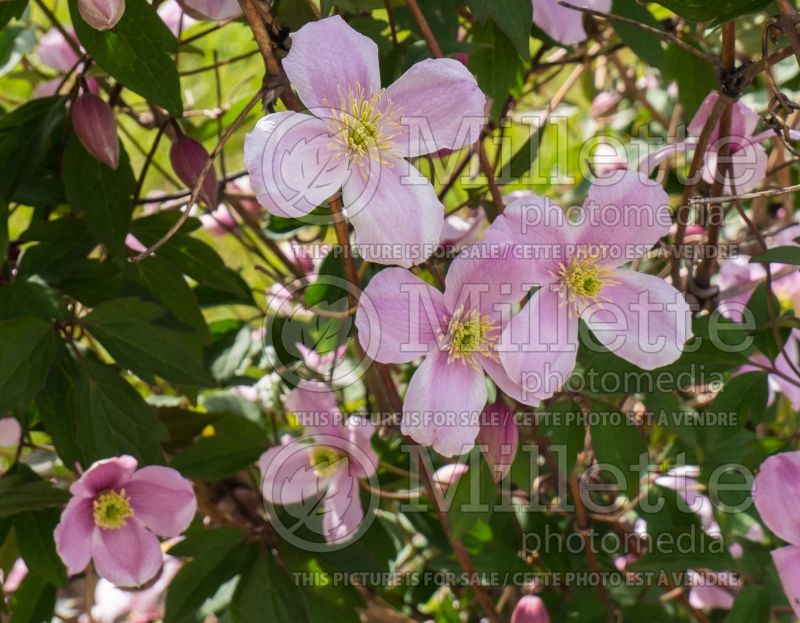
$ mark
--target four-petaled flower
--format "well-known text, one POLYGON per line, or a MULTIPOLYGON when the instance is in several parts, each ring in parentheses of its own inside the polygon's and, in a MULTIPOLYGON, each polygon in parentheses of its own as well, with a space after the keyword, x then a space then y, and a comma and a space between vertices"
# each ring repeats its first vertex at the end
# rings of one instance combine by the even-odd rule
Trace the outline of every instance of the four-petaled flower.
POLYGON ((304 216, 342 188, 343 203, 355 231, 355 241, 363 257, 375 262, 408 266, 425 260, 435 249, 443 225, 444 209, 432 186, 407 159, 445 149, 459 149, 477 141, 483 123, 486 100, 468 69, 454 59, 429 59, 417 63, 388 88, 381 89, 377 44, 350 27, 341 17, 335 16, 307 24, 292 35, 292 47, 282 65, 309 113, 280 112, 264 116, 245 140, 245 163, 259 202, 273 214, 291 217, 304 216), (403 245, 403 253, 385 254, 385 244, 403 245))
POLYGON ((119 586, 140 586, 152 579, 161 568, 163 557, 157 536, 175 537, 187 529, 196 512, 196 500, 191 483, 173 469, 161 466, 148 466, 137 470, 137 459, 127 455, 96 461, 70 488, 72 496, 54 533, 57 549, 70 574, 80 573, 92 559, 98 575, 119 586))

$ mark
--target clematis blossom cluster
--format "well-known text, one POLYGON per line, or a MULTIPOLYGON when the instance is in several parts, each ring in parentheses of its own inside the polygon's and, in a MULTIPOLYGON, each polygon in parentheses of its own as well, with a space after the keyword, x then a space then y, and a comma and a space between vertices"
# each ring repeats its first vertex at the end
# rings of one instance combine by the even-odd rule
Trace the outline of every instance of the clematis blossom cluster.
POLYGON ((398 364, 425 357, 409 383, 403 406, 402 432, 448 456, 459 454, 472 446, 480 428, 479 416, 487 397, 485 374, 510 397, 532 406, 549 397, 562 387, 576 366, 578 322, 581 318, 602 345, 646 370, 670 364, 680 356, 684 344, 691 336, 691 310, 681 294, 663 279, 621 268, 625 263, 642 255, 669 231, 671 221, 665 191, 636 172, 618 170, 614 180, 592 186, 579 223, 572 223, 560 208, 545 198, 527 195, 509 205, 487 231, 482 241, 462 252, 450 266, 442 293, 405 269, 387 268, 374 277, 362 295, 356 317, 359 339, 366 353, 379 362, 398 364), (516 314, 514 309, 534 287, 535 291, 516 314))
POLYGON ((381 88, 377 44, 352 28, 338 15, 307 24, 292 35, 292 46, 282 65, 309 114, 293 112, 277 112, 262 118, 245 140, 245 163, 260 204, 275 215, 298 218, 304 216, 342 189, 343 205, 355 231, 355 243, 361 255, 370 261, 408 266, 424 261, 436 249, 443 226, 444 209, 429 181, 406 159, 446 149, 460 149, 477 141, 483 124, 486 99, 469 70, 454 59, 429 59, 417 63, 388 88, 381 88), (401 253, 387 254, 385 244, 403 248, 401 253))

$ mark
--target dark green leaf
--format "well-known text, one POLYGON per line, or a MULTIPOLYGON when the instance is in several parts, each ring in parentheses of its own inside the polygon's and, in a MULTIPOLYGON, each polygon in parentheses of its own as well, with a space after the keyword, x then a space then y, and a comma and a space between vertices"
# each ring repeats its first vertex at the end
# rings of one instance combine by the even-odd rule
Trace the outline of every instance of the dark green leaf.
POLYGON ((512 42, 504 32, 493 22, 488 22, 484 25, 477 27, 474 37, 475 43, 483 46, 469 56, 469 67, 476 76, 478 84, 490 99, 492 104, 491 115, 493 120, 498 121, 501 116, 511 92, 519 85, 521 60, 512 42))
POLYGON ((34 176, 48 154, 60 139, 64 120, 66 97, 54 96, 32 100, 7 115, 0 118, 0 170, 4 173, 0 178, 0 200, 11 201, 14 197, 15 191, 34 176))
POLYGON ((33 511, 48 508, 57 507, 65 503, 70 497, 66 491, 55 488, 39 477, 27 467, 20 466, 0 477, 0 517, 6 517, 27 511, 33 511))
MULTIPOLYGON (((715 24, 719 24, 739 16, 760 11, 768 6, 771 0, 657 0, 657 3, 690 20, 701 22, 711 21, 715 24)), ((652 2, 655 0, 638 0, 642 2, 652 2)))
POLYGON ((694 114, 706 96, 716 88, 716 78, 712 66, 692 54, 677 46, 667 46, 666 57, 666 79, 677 81, 679 90, 679 98, 687 113, 694 114))
POLYGON ((38 244, 26 248, 18 268, 18 276, 27 279, 36 275, 51 283, 57 283, 69 276, 75 267, 82 262, 96 244, 91 235, 84 220, 76 218, 62 218, 49 221, 35 221, 21 237, 23 242, 38 242, 38 244))
POLYGON ((773 248, 751 259, 751 263, 775 263, 796 265, 800 265, 800 246, 785 246, 773 248))
MULTIPOLYGON (((623 42, 644 61, 663 72, 666 64, 665 48, 666 44, 654 34, 632 25, 616 21, 610 21, 623 42)), ((661 29, 661 25, 646 8, 634 2, 616 2, 613 7, 613 13, 636 21, 654 28, 661 29)))
POLYGON ((28 4, 28 0, 12 0, 0 3, 0 28, 4 28, 11 19, 20 17, 28 4))
POLYGON ((85 214, 88 228, 97 240, 105 244, 111 254, 118 258, 124 256, 124 243, 130 224, 133 208, 132 196, 136 182, 124 148, 120 149, 119 167, 115 170, 100 162, 87 152, 74 134, 69 141, 64 157, 63 178, 67 200, 76 212, 85 214))
POLYGON ((488 2, 489 13, 496 24, 507 36, 522 57, 528 58, 530 53, 529 43, 532 18, 532 3, 527 0, 505 0, 501 2, 493 1, 488 2))
POLYGON ((172 383, 193 386, 214 385, 213 380, 203 366, 202 353, 199 343, 189 334, 164 327, 154 322, 163 315, 163 309, 155 304, 142 302, 136 299, 115 299, 102 304, 83 319, 84 325, 102 344, 121 366, 128 368, 145 380, 151 380, 155 374, 172 383))
POLYGON ((479 520, 488 521, 495 496, 495 484, 490 470, 488 466, 480 455, 479 450, 473 450, 467 463, 470 467, 469 471, 458 480, 448 511, 453 537, 458 539, 471 530, 479 520))
MULTIPOLYGON (((592 446, 597 456, 598 463, 612 466, 617 469, 623 478, 621 482, 625 487, 624 491, 629 498, 633 499, 639 491, 639 479, 642 472, 635 469, 640 466, 641 456, 645 456, 645 466, 648 465, 647 456, 648 450, 645 442, 634 423, 628 420, 625 414, 617 411, 607 410, 599 406, 596 420, 591 427, 592 446)), ((616 482, 617 478, 613 477, 612 481, 616 482)), ((608 473, 604 468, 603 473, 608 473)))
POLYGON ((105 457, 130 454, 148 463, 157 463, 163 459, 157 442, 165 436, 165 429, 157 419, 154 411, 114 368, 89 360, 82 360, 73 400, 79 446, 86 464, 105 457))
POLYGON ((51 324, 39 318, 27 316, 12 320, 0 322, 0 414, 13 406, 26 407, 35 396, 43 384, 51 364, 57 343, 57 336, 51 324))
POLYGON ((0 291, 0 320, 8 320, 25 315, 35 316, 47 321, 58 320, 63 321, 70 320, 72 316, 56 293, 46 285, 39 282, 17 280, 11 283, 4 284, 0 291))
POLYGON ((158 410, 159 419, 167 428, 169 439, 164 445, 168 451, 174 452, 187 446, 201 433, 204 428, 215 421, 218 417, 217 415, 175 407, 163 407, 158 410))
MULTIPOLYGON (((193 555, 193 559, 184 565, 170 584, 167 594, 164 623, 180 623, 190 620, 207 599, 215 594, 220 586, 241 572, 245 567, 252 553, 245 540, 245 534, 233 528, 220 528, 204 532, 208 538, 201 539, 202 548, 192 549, 192 536, 172 549, 171 553, 178 556, 193 555)), ((270 590, 265 585, 264 590, 270 590)))
POLYGON ((220 417, 213 423, 217 433, 209 437, 202 437, 175 456, 171 465, 185 476, 191 478, 204 478, 216 480, 231 476, 253 464, 268 446, 264 431, 257 424, 237 416, 228 415, 220 417))
POLYGON ((53 617, 56 601, 56 588, 52 585, 41 575, 32 570, 23 580, 10 600, 11 620, 15 623, 50 623, 53 617))
POLYGON ((77 7, 77 0, 70 0, 69 5, 73 25, 83 46, 98 65, 128 88, 179 117, 182 111, 180 84, 176 66, 169 54, 177 52, 177 41, 151 6, 143 0, 128 0, 123 17, 112 30, 100 31, 89 26, 81 17, 77 7))
POLYGON ((737 595, 733 606, 725 619, 725 623, 768 623, 770 620, 770 600, 769 595, 763 586, 747 586, 737 595))
POLYGON ((248 325, 244 325, 237 330, 229 332, 213 343, 206 353, 206 360, 215 379, 221 382, 226 382, 234 376, 249 352, 251 344, 251 329, 248 325))
POLYGON ((65 586, 66 581, 66 575, 64 566, 56 551, 54 536, 54 530, 59 521, 60 513, 57 509, 43 509, 35 512, 31 511, 22 512, 14 516, 14 528, 20 552, 29 569, 34 569, 39 574, 45 577, 50 584, 59 587, 65 586))
POLYGON ((767 372, 749 372, 731 378, 725 385, 708 409, 708 413, 714 415, 718 422, 716 425, 708 424, 701 429, 703 434, 704 446, 718 444, 723 440, 736 434, 751 419, 757 424, 766 409, 769 396, 767 372))
MULTIPOLYGON (((290 621, 294 623, 302 623, 308 620, 303 595, 285 570, 279 566, 273 558, 262 553, 256 557, 243 574, 236 591, 232 604, 233 619, 235 623, 261 623, 265 621, 290 621)), ((257 545, 250 548, 257 549, 257 545)))

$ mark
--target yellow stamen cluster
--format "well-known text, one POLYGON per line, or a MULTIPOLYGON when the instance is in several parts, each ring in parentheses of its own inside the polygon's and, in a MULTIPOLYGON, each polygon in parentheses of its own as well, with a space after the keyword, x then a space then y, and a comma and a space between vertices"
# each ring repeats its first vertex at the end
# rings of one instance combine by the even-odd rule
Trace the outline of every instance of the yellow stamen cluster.
POLYGON ((326 101, 325 104, 333 109, 332 129, 338 140, 331 145, 332 149, 343 152, 353 161, 360 162, 367 153, 375 157, 383 164, 389 165, 388 158, 393 155, 394 140, 400 133, 397 112, 393 110, 391 100, 383 101, 384 90, 381 90, 369 96, 361 84, 357 83, 354 88, 348 88, 347 93, 339 86, 340 105, 336 108, 326 101))
POLYGON ((595 303, 610 300, 606 297, 602 296, 602 292, 606 286, 617 285, 619 282, 611 278, 611 271, 604 266, 597 264, 598 258, 592 257, 574 258, 569 264, 561 264, 558 272, 551 275, 560 283, 559 294, 562 299, 562 303, 567 302, 573 310, 579 299, 585 303, 595 303))
POLYGON ((127 526, 127 519, 135 514, 123 489, 120 492, 109 490, 102 493, 93 500, 93 516, 95 525, 103 529, 115 529, 127 526))
POLYGON ((339 462, 344 458, 344 454, 340 451, 334 448, 327 446, 316 446, 311 450, 309 462, 311 467, 316 475, 322 477, 329 476, 340 469, 345 464, 339 462))
POLYGON ((445 342, 443 349, 448 352, 448 364, 456 360, 461 360, 477 368, 476 355, 482 355, 494 360, 498 360, 495 350, 499 336, 491 335, 496 329, 495 325, 488 315, 472 310, 465 312, 463 307, 459 307, 449 320, 446 336, 442 336, 445 342))

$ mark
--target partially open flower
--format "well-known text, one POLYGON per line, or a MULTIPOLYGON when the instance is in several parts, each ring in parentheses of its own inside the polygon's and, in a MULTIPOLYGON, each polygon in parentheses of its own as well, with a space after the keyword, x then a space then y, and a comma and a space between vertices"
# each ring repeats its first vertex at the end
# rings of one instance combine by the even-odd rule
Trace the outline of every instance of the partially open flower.
POLYGON ((484 457, 496 480, 501 480, 509 471, 517 452, 519 441, 519 431, 512 411, 505 403, 497 402, 486 407, 481 414, 481 427, 476 440, 481 447, 484 457))
POLYGON ((78 8, 82 18, 91 26, 96 29, 101 31, 108 30, 114 27, 122 17, 125 11, 125 0, 78 0, 78 8))
MULTIPOLYGON (((208 153, 201 143, 185 135, 180 135, 171 146, 170 158, 174 171, 182 182, 188 186, 190 190, 194 188, 210 157, 208 153)), ((208 206, 216 208, 218 204, 217 180, 215 170, 212 166, 203 180, 201 188, 200 197, 208 206)))
POLYGON ((116 120, 112 109, 103 99, 91 93, 86 93, 77 98, 71 109, 71 116, 73 127, 81 143, 91 155, 111 168, 116 169, 119 162, 119 145, 116 120))
MULTIPOLYGON (((67 72, 78 62, 79 56, 67 40, 58 29, 54 28, 50 30, 41 38, 37 52, 39 59, 43 64, 52 69, 59 72, 67 72)), ((68 30, 67 33, 77 46, 77 39, 73 31, 68 30)))
POLYGON ((157 535, 168 537, 178 536, 189 526, 196 512, 196 501, 191 483, 173 469, 160 466, 148 466, 137 470, 137 460, 130 456, 122 456, 95 462, 70 488, 73 497, 68 504, 55 531, 56 548, 71 575, 80 572, 93 560, 98 575, 119 586, 140 586, 152 579, 161 567, 163 558, 157 535))

